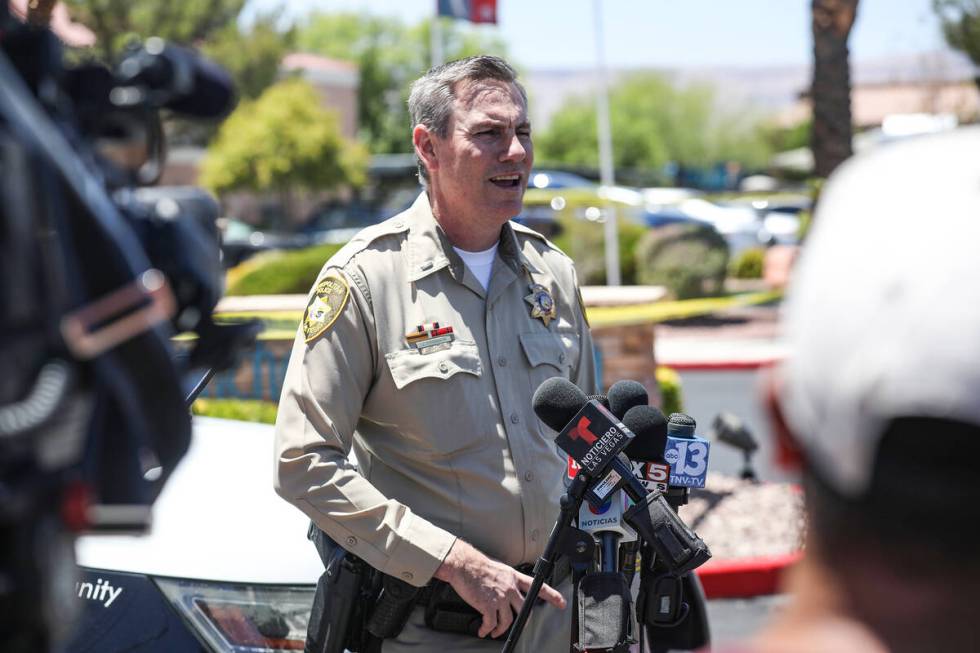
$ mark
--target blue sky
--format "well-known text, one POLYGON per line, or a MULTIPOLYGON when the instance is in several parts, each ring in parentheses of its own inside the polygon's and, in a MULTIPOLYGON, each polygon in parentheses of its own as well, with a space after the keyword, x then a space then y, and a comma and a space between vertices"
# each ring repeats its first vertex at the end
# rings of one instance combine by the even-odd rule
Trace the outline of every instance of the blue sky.
MULTIPOLYGON (((754 66, 810 63, 809 0, 602 0, 607 64, 612 67, 659 67, 729 65, 754 66)), ((499 25, 475 28, 497 31, 508 44, 513 61, 529 69, 593 67, 594 63, 593 0, 498 0, 499 25)), ((909 54, 945 48, 929 0, 860 0, 857 21, 850 40, 852 61, 862 61, 897 54, 909 54)), ((437 0, 288 0, 289 12, 295 17, 311 10, 352 10, 397 17, 413 23, 432 13, 437 0)), ((250 9, 277 6, 281 0, 251 0, 250 9)))

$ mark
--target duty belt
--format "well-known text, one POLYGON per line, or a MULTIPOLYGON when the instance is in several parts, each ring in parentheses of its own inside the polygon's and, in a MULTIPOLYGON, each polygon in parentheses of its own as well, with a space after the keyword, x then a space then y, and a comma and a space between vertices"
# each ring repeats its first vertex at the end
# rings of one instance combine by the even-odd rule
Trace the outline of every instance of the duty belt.
MULTIPOLYGON (((476 636, 482 621, 482 616, 462 599, 449 584, 433 578, 416 596, 415 604, 425 607, 425 625, 431 629, 442 632, 449 632, 476 636)), ((563 556, 555 564, 549 577, 544 582, 555 588, 571 575, 571 566, 567 558, 563 556)), ((514 567, 518 571, 527 575, 533 575, 533 564, 526 563, 514 567)), ((495 639, 505 639, 506 633, 495 639)))

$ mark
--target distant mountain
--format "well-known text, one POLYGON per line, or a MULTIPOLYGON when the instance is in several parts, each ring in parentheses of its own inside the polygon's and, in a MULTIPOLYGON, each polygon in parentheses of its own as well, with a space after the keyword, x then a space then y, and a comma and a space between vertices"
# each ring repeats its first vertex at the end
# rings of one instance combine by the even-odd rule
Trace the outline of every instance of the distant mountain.
MULTIPOLYGON (((808 89, 811 72, 809 65, 774 65, 763 67, 702 67, 663 69, 621 69, 610 71, 610 83, 636 72, 658 72, 670 77, 680 84, 706 82, 714 85, 726 106, 751 107, 763 113, 776 113, 793 105, 799 94, 808 89)), ((945 50, 899 55, 856 62, 852 62, 852 84, 859 85, 933 81, 960 81, 973 78, 973 70, 968 57, 955 52, 945 50)), ((532 70, 523 76, 531 96, 532 120, 538 129, 547 124, 551 117, 570 98, 590 93, 596 81, 593 70, 532 70)))

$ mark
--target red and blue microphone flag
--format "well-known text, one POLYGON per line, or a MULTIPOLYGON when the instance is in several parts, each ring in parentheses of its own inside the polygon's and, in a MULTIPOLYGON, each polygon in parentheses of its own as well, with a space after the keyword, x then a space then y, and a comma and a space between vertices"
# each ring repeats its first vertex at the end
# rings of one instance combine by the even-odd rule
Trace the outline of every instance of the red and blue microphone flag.
POLYGON ((496 10, 497 0, 438 0, 437 5, 438 15, 466 20, 475 23, 487 23, 496 24, 497 20, 496 10))

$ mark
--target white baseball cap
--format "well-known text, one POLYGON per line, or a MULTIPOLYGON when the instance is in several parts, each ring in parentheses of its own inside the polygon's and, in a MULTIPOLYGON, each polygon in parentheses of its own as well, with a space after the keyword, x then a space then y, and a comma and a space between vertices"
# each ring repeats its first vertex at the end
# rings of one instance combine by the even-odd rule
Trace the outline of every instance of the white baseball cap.
POLYGON ((891 143, 845 162, 829 179, 821 195, 812 230, 802 250, 785 302, 783 322, 790 353, 780 370, 780 405, 791 430, 819 475, 845 496, 859 496, 869 485, 880 438, 889 421, 897 417, 937 417, 980 425, 980 126, 891 143))

